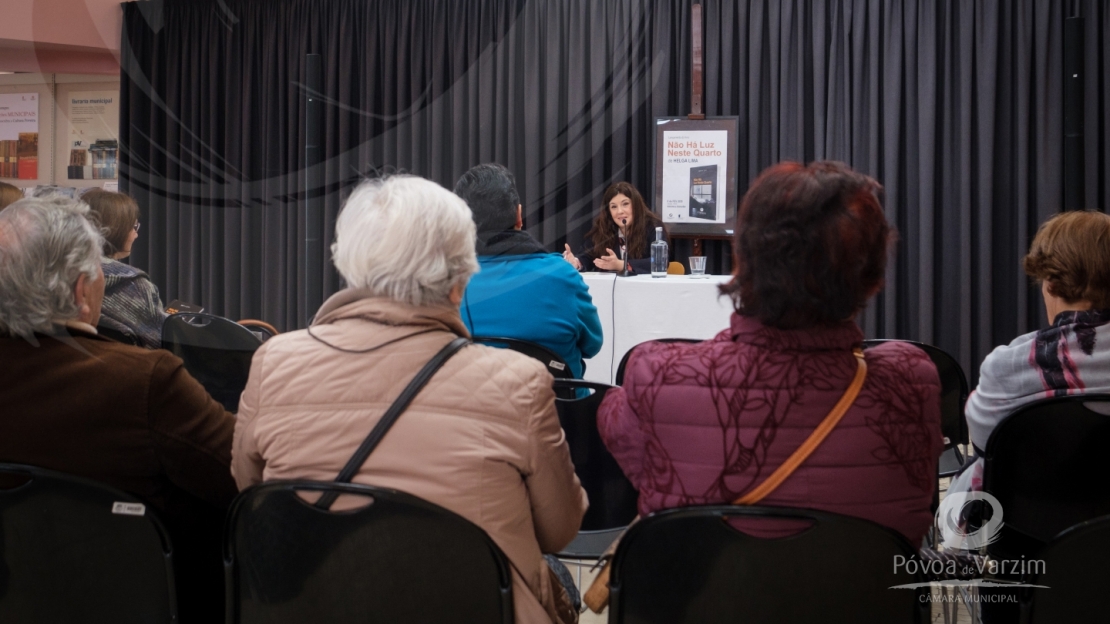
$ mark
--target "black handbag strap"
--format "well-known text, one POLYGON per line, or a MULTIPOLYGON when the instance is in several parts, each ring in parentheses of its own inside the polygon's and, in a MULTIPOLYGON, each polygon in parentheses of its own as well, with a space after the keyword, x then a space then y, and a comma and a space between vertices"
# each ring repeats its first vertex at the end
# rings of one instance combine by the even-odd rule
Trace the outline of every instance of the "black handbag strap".
MULTIPOLYGON (((384 414, 335 479, 335 483, 350 483, 371 453, 381 441, 400 415, 404 412, 415 397, 441 367, 449 359, 471 341, 467 338, 460 337, 453 340, 439 351, 413 378, 402 392, 384 414)), ((334 503, 339 494, 333 491, 327 492, 315 503, 316 508, 327 509, 334 503)))

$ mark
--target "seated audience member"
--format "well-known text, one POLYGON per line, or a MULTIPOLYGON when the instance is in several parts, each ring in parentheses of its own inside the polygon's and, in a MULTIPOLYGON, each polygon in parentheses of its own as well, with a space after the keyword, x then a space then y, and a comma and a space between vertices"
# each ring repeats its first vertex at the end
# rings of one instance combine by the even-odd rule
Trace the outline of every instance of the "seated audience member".
MULTIPOLYGON (((1049 327, 1017 337, 1011 343, 995 348, 985 359, 981 367, 978 387, 971 394, 965 407, 971 442, 980 457, 994 428, 1006 417, 1024 405, 1040 399, 1084 393, 1110 393, 1110 216, 1098 212, 1079 211, 1060 213, 1042 224, 1023 262, 1024 271, 1041 285, 1049 327)), ((953 481, 950 491, 981 490, 983 464, 980 458, 953 481)))
POLYGON ((5 182, 0 182, 0 211, 16 201, 23 198, 23 194, 20 188, 5 182))
POLYGON ((139 496, 159 513, 173 539, 179 608, 183 622, 215 622, 223 618, 221 539, 223 514, 237 492, 229 470, 234 419, 186 372, 180 360, 166 351, 151 351, 101 338, 95 329, 105 288, 100 259, 103 239, 87 218, 88 208, 83 202, 62 198, 21 199, 0 213, 0 360, 0 461, 33 465, 97 480, 139 496))
MULTIPOLYGON (((625 258, 629 274, 651 275, 650 244, 656 239, 656 228, 663 226, 663 222, 650 211, 638 190, 631 183, 622 181, 612 185, 606 191, 591 229, 586 235, 591 245, 580 255, 575 255, 567 243, 562 257, 579 271, 599 271, 620 272, 625 266, 621 250, 626 250, 625 258)), ((664 228, 664 240, 668 239, 664 228)))
POLYGON ((105 281, 105 292, 100 325, 150 349, 161 349, 161 331, 166 315, 158 290, 146 273, 120 261, 128 257, 139 232, 139 210, 135 201, 126 194, 92 188, 81 197, 90 207, 90 216, 104 234, 102 265, 105 281))
MULTIPOLYGON (((735 278, 720 289, 735 303, 730 327, 712 339, 695 345, 650 343, 636 348, 629 360, 623 388, 608 392, 599 410, 598 423, 603 440, 640 493, 640 514, 671 507, 731 503, 763 482, 811 435, 849 388, 858 366, 854 353, 864 338, 854 319, 881 287, 892 233, 880 206, 881 185, 838 162, 817 162, 806 166, 786 161, 767 169, 755 180, 740 205, 734 245, 735 278)), ((888 343, 865 350, 866 376, 858 396, 828 437, 761 505, 813 508, 871 520, 894 528, 918 545, 934 519, 930 508, 936 484, 936 463, 941 447, 938 373, 924 352, 908 344, 888 343)))
POLYGON ((499 164, 483 164, 470 169, 456 182, 455 193, 469 204, 477 229, 477 252, 480 271, 470 280, 461 306, 462 318, 472 335, 513 338, 540 344, 559 355, 568 365, 574 378, 581 378, 584 370, 583 359, 595 356, 602 346, 602 327, 587 287, 581 276, 557 254, 549 253, 528 233, 522 230, 521 206, 512 173, 499 164))
MULTIPOLYGON (((475 225, 464 201, 435 183, 407 175, 366 182, 354 190, 337 219, 333 262, 350 287, 326 300, 309 328, 272 337, 256 352, 236 423, 232 471, 240 488, 272 479, 334 480, 382 415, 419 370, 450 341, 468 334, 458 311, 468 279, 478 268, 474 249, 475 225)), ((573 621, 566 595, 541 554, 563 549, 575 536, 588 503, 571 464, 568 447, 555 410, 551 376, 542 363, 515 352, 472 344, 463 348, 432 377, 365 462, 353 482, 402 490, 451 510, 483 528, 505 553, 513 568, 513 599, 517 622, 573 621)))

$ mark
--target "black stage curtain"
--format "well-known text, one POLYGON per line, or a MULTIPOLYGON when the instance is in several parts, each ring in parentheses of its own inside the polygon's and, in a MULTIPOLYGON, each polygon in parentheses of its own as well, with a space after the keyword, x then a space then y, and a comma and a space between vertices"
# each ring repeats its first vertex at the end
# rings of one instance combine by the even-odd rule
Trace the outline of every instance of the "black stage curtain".
MULTIPOLYGON (((690 112, 690 1, 680 0, 154 0, 125 3, 122 46, 121 187, 136 197, 145 214, 132 262, 148 271, 165 296, 202 304, 218 315, 263 318, 286 330, 304 326, 315 310, 305 309, 304 280, 305 193, 325 194, 324 233, 328 242, 341 201, 360 177, 376 170, 411 172, 450 187, 461 173, 478 162, 501 161, 517 174, 528 229, 554 251, 567 242, 579 249, 606 186, 627 179, 651 197, 654 118, 690 112), (304 65, 308 52, 323 55, 326 104, 325 187, 306 189, 304 178, 304 65)), ((1073 12, 1086 17, 1086 199, 1088 207, 1106 211, 1110 148, 1106 117, 1110 85, 1110 8, 1101 0, 705 0, 706 113, 741 119, 740 187, 777 160, 842 159, 886 185, 888 214, 900 233, 884 290, 861 317, 868 336, 913 338, 955 353, 972 376, 990 349, 1044 323, 1039 296, 1021 272, 1020 260, 1039 223, 1062 206, 1062 25, 1073 12)), ((730 250, 726 243, 707 243, 711 272, 728 271, 730 250)), ((340 288, 339 278, 324 258, 323 297, 340 288)), ((686 241, 677 243, 680 258, 690 252, 686 241)))

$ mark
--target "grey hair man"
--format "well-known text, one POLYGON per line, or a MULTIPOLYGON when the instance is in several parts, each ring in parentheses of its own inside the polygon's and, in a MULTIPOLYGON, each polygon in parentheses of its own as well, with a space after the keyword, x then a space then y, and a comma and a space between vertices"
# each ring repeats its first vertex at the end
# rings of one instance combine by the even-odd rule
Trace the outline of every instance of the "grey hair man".
POLYGON ((4 418, 0 418, 0 461, 29 464, 98 480, 138 496, 157 511, 168 528, 175 547, 175 572, 182 620, 215 621, 222 617, 222 580, 220 542, 223 515, 236 493, 229 469, 234 420, 184 369, 181 361, 165 350, 152 351, 99 337, 95 328, 105 288, 100 259, 102 238, 87 218, 88 206, 78 200, 59 197, 21 199, 0 212, 0 368, 0 405, 4 405, 4 418))
POLYGON ((544 346, 562 358, 575 378, 581 378, 585 370, 584 359, 598 354, 603 340, 601 324, 587 287, 581 275, 558 254, 550 253, 522 227, 522 209, 513 174, 502 165, 490 163, 473 167, 461 176, 455 187, 455 193, 469 204, 478 230, 476 248, 481 271, 471 281, 462 304, 462 318, 474 336, 503 337, 528 341, 544 346))
POLYGON ((104 284, 99 251, 102 240, 97 230, 86 218, 88 207, 81 202, 60 197, 17 201, 0 215, 0 290, 6 294, 0 301, 0 333, 32 340, 35 333, 53 334, 57 325, 76 324, 92 331, 100 312, 104 284))

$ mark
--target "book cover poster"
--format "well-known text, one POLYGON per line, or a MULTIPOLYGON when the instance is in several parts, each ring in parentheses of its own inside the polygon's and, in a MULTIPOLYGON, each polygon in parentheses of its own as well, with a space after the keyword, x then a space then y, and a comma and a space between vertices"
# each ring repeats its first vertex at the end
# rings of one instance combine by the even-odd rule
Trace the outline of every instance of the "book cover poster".
POLYGON ((71 93, 69 100, 69 141, 70 149, 67 176, 70 180, 84 179, 105 180, 117 178, 118 134, 119 104, 117 91, 85 91, 71 93))
POLYGON ((664 131, 664 146, 662 196, 663 205, 661 211, 665 223, 725 223, 725 185, 720 183, 719 174, 727 170, 728 132, 723 130, 704 131, 664 131))
POLYGON ((27 179, 38 179, 38 135, 39 95, 35 93, 17 93, 15 94, 0 94, 0 178, 27 179))

